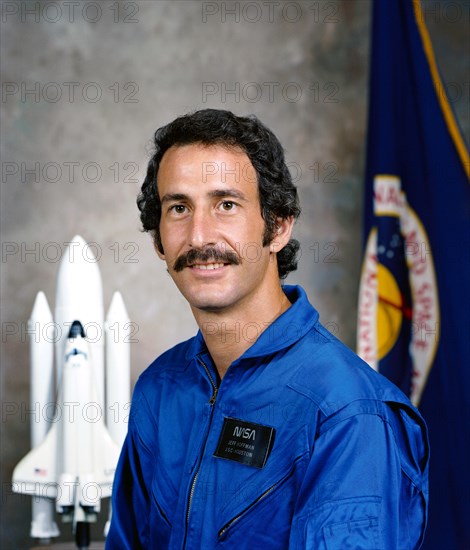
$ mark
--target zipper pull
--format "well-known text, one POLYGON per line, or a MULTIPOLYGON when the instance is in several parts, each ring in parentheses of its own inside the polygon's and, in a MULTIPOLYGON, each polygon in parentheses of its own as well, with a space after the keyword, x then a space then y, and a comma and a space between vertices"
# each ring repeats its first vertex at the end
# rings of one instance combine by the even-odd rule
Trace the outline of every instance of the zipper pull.
POLYGON ((209 401, 209 403, 212 407, 214 405, 217 397, 218 389, 217 385, 214 381, 212 376, 206 364, 201 360, 200 361, 201 363, 206 372, 207 375, 210 381, 210 383, 213 389, 213 393, 209 401))
POLYGON ((215 404, 217 396, 218 390, 218 388, 216 387, 214 387, 214 391, 212 396, 211 397, 209 401, 209 403, 212 407, 215 404))

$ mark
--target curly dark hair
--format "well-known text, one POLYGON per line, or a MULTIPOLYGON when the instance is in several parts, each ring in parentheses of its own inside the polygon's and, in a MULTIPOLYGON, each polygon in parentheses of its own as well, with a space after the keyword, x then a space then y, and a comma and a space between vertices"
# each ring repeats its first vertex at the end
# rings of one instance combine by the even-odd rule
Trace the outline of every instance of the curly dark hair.
MULTIPOLYGON (((161 204, 158 192, 157 172, 164 153, 172 146, 181 146, 190 144, 219 145, 241 149, 247 154, 256 172, 259 192, 261 213, 266 225, 263 237, 263 246, 268 245, 272 240, 276 230, 276 222, 277 218, 286 219, 292 216, 296 219, 301 215, 297 191, 285 162, 283 148, 273 132, 260 122, 256 116, 239 117, 227 110, 204 109, 178 117, 172 122, 158 129, 154 135, 154 151, 148 164, 147 173, 137 200, 140 216, 144 231, 150 231, 159 250, 163 252, 159 228, 161 213, 161 204)), ((277 253, 278 270, 280 279, 284 279, 289 273, 297 268, 297 253, 300 245, 297 240, 291 239, 285 247, 277 253)))

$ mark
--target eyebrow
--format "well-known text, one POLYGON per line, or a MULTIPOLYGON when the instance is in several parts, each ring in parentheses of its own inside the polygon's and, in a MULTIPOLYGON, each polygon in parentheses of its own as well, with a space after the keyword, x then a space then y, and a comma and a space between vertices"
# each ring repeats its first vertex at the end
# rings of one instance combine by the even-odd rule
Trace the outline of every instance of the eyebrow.
POLYGON ((189 198, 186 194, 176 193, 170 193, 164 195, 161 200, 161 203, 175 201, 181 201, 188 200, 189 198))
POLYGON ((236 189, 230 188, 228 189, 217 189, 213 191, 209 192, 209 196, 217 198, 229 197, 233 197, 244 201, 247 201, 247 199, 243 193, 236 189))
MULTIPOLYGON (((207 196, 216 198, 231 197, 236 198, 240 200, 247 201, 245 195, 238 190, 231 188, 226 189, 217 189, 209 192, 207 196)), ((164 195, 161 199, 161 203, 177 201, 186 201, 191 199, 188 195, 181 193, 169 193, 164 195)))

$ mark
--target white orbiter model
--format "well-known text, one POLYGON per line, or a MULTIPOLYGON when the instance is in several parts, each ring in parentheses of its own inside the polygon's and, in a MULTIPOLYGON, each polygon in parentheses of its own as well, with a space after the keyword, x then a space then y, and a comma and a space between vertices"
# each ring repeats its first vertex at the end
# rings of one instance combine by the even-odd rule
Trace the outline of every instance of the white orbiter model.
POLYGON ((38 292, 29 323, 30 343, 31 409, 39 412, 31 424, 31 437, 32 449, 18 464, 13 472, 12 487, 14 491, 33 496, 31 536, 44 541, 60 534, 54 519, 54 507, 64 522, 72 522, 77 547, 86 549, 89 544, 89 523, 96 521, 102 498, 110 497, 115 468, 127 429, 126 419, 129 413, 130 389, 130 350, 129 338, 131 326, 121 294, 116 292, 112 299, 105 323, 103 319, 102 281, 96 259, 87 243, 77 235, 68 245, 60 265, 57 282, 55 315, 53 319, 44 292, 38 292), (54 347, 56 357, 54 374, 54 347))

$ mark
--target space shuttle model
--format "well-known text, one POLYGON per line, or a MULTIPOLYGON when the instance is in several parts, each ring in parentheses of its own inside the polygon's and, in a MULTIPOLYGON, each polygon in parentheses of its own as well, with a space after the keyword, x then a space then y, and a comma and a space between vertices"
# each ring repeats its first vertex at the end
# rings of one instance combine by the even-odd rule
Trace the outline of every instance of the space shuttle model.
POLYGON ((54 507, 64 522, 71 522, 78 548, 88 548, 90 540, 89 524, 96 521, 103 498, 110 497, 115 469, 127 429, 126 423, 130 406, 130 340, 131 326, 122 297, 118 291, 114 294, 105 321, 103 312, 102 282, 97 262, 89 245, 78 235, 67 246, 58 271, 54 318, 43 292, 38 292, 29 322, 30 344, 31 410, 39 411, 31 425, 32 450, 19 462, 13 472, 12 485, 13 491, 33 496, 32 509, 31 537, 44 541, 60 535, 55 520, 54 507))

